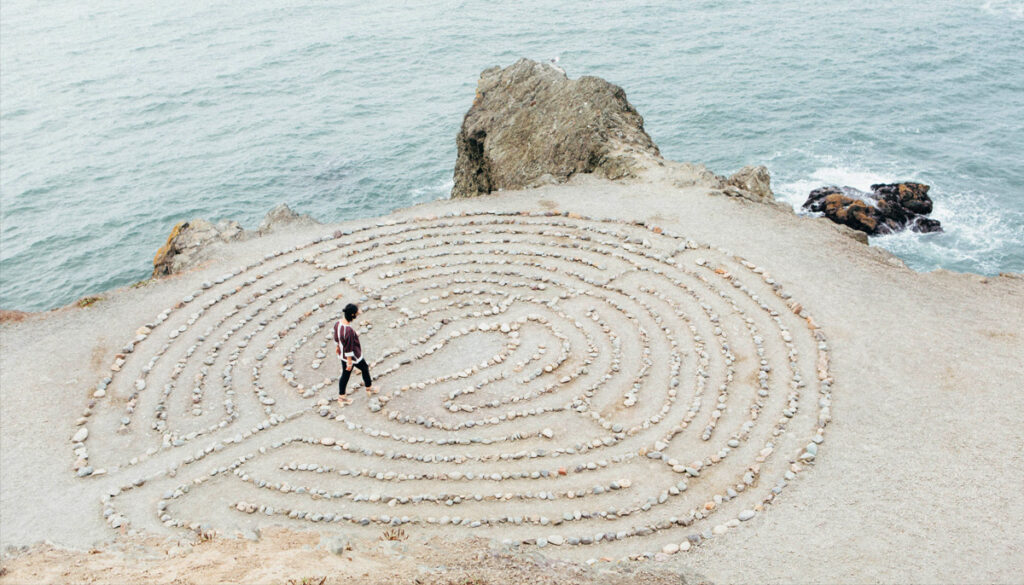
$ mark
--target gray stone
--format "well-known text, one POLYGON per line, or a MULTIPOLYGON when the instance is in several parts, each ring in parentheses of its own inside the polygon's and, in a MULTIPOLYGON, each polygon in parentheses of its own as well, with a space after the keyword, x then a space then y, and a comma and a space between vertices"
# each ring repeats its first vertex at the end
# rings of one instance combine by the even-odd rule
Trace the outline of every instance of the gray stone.
POLYGON ((458 152, 451 197, 468 197, 505 189, 514 189, 561 182, 578 173, 593 173, 612 180, 633 175, 644 160, 655 164, 662 159, 657 147, 643 129, 643 119, 628 101, 622 89, 597 77, 586 76, 571 81, 560 68, 523 59, 506 68, 490 68, 481 74, 473 105, 467 113, 456 140, 458 152))
POLYGON ((314 226, 321 224, 309 215, 301 215, 292 210, 286 203, 280 203, 268 212, 260 224, 258 230, 259 235, 265 235, 283 227, 314 226))
POLYGON ((341 555, 348 551, 353 549, 347 539, 338 537, 329 541, 328 545, 328 549, 332 554, 341 555))
POLYGON ((730 187, 736 189, 741 193, 734 193, 740 196, 754 201, 765 202, 774 200, 774 195, 770 186, 770 174, 765 166, 745 166, 725 180, 724 190, 728 194, 735 194, 729 192, 730 187))

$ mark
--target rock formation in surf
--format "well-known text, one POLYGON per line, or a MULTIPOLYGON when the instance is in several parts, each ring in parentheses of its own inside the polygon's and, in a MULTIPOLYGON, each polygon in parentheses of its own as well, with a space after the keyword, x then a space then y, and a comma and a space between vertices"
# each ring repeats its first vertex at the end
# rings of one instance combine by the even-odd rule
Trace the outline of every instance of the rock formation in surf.
POLYGON ((922 233, 943 231, 939 221, 925 216, 932 211, 932 202, 927 193, 930 187, 921 183, 906 182, 891 184, 872 184, 870 194, 850 187, 828 186, 813 190, 802 206, 806 210, 822 213, 831 220, 872 235, 884 235, 908 229, 922 233))
POLYGON ((635 176, 643 162, 661 160, 659 149, 644 130, 642 117, 628 101, 623 89, 597 77, 587 76, 572 80, 558 67, 522 59, 508 67, 487 69, 481 74, 473 104, 465 116, 456 140, 458 151, 451 197, 468 197, 500 190, 517 189, 565 181, 577 173, 592 173, 611 179, 635 176))

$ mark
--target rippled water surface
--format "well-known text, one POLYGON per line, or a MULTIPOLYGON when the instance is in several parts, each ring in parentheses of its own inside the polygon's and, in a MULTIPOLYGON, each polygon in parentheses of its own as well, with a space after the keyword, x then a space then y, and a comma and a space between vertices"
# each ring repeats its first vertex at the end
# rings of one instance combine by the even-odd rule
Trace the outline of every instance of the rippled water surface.
POLYGON ((767 164, 778 196, 799 205, 810 189, 831 182, 865 188, 873 181, 918 180, 929 184, 945 234, 910 234, 872 239, 920 270, 943 268, 984 273, 1024 270, 1024 4, 1012 1, 974 1, 805 3, 792 0, 713 2, 411 2, 395 8, 367 2, 313 2, 289 7, 262 1, 76 3, 69 0, 5 0, 0 6, 0 300, 2 308, 43 309, 148 277, 152 256, 176 221, 192 217, 233 218, 252 228, 269 208, 281 201, 326 222, 374 215, 448 195, 455 155, 454 139, 482 69, 528 57, 540 60, 556 57, 571 76, 596 74, 624 87, 662 153, 671 159, 703 162, 716 172, 729 173, 746 164, 767 164))

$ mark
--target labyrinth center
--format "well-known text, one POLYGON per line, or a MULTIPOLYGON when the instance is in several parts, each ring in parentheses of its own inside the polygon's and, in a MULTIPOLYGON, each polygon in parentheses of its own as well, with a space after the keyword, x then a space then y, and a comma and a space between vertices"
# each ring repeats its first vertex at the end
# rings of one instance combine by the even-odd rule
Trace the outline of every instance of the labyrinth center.
POLYGON ((99 506, 113 529, 240 531, 275 523, 375 537, 386 527, 401 526, 408 534, 482 536, 578 558, 631 558, 676 553, 757 520, 814 463, 830 414, 829 349, 822 329, 768 272, 739 257, 644 223, 547 213, 479 213, 380 221, 285 249, 217 277, 125 336, 127 344, 94 389, 72 443, 81 482, 118 478, 99 506), (340 367, 330 330, 347 302, 358 303, 363 313, 355 322, 379 395, 368 398, 357 374, 348 384, 355 403, 342 408, 335 401, 340 367))

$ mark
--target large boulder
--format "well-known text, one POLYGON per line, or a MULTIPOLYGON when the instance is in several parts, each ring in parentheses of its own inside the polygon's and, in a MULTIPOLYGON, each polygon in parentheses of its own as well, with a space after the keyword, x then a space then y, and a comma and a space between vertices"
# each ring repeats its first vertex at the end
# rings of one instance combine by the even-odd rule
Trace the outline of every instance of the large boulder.
POLYGON ((813 190, 803 205, 805 210, 821 213, 832 221, 872 235, 884 235, 908 229, 922 233, 943 231, 939 221, 923 216, 932 211, 932 202, 927 194, 929 187, 923 183, 904 183, 871 185, 872 192, 868 193, 849 187, 828 186, 813 190))
POLYGON ((504 189, 516 189, 564 181, 578 173, 592 173, 611 179, 636 176, 645 163, 661 160, 659 150, 644 130, 642 117, 628 101, 623 89, 597 77, 585 76, 575 80, 569 79, 562 70, 552 65, 522 59, 509 67, 487 69, 481 75, 472 107, 466 114, 456 140, 458 151, 451 197, 469 197, 504 189))

